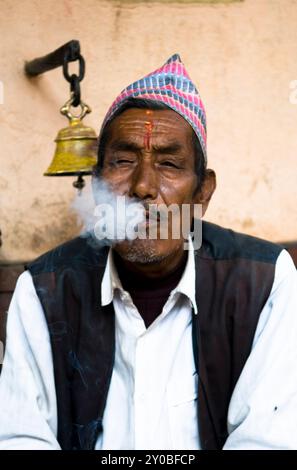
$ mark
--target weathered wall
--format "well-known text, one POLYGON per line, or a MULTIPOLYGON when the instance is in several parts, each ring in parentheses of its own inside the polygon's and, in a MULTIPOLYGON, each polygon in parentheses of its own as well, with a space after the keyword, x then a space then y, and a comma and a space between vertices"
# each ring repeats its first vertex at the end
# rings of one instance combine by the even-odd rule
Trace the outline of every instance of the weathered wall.
POLYGON ((0 0, 0 79, 3 84, 4 103, 0 105, 0 135, 1 149, 0 192, 1 204, 0 225, 3 243, 0 253, 1 260, 27 260, 76 234, 75 220, 68 210, 75 193, 70 178, 47 178, 42 176, 52 157, 56 133, 66 122, 57 112, 68 97, 68 86, 59 69, 29 81, 23 74, 24 60, 42 56, 71 39, 79 39, 88 66, 82 88, 83 97, 94 109, 86 122, 98 129, 110 102, 124 86, 162 64, 173 52, 179 52, 191 76, 199 88, 207 108, 209 137, 209 164, 217 171, 218 187, 208 213, 208 219, 230 227, 273 240, 292 240, 297 238, 297 181, 296 160, 297 138, 297 106, 289 102, 289 83, 297 77, 297 2, 293 0, 248 0, 230 4, 150 3, 90 0, 41 0, 0 0))

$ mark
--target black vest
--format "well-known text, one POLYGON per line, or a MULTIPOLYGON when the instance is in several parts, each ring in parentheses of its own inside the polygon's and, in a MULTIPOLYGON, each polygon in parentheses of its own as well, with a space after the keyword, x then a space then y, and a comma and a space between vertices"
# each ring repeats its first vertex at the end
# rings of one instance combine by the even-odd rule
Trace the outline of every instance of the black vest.
MULTIPOLYGON (((79 237, 45 254, 28 266, 47 321, 52 347, 58 415, 58 441, 63 449, 94 449, 99 434, 102 430, 102 421, 113 368, 115 349, 115 316, 112 303, 106 307, 101 307, 101 283, 105 268, 108 250, 95 248, 88 238, 79 237)), ((272 288, 276 263, 281 247, 259 239, 231 231, 203 221, 203 246, 195 252, 196 276, 196 298, 199 315, 193 315, 192 330, 194 358, 199 379, 198 394, 198 422, 202 449, 221 449, 227 437, 227 412, 233 390, 250 352, 259 316, 272 288)))

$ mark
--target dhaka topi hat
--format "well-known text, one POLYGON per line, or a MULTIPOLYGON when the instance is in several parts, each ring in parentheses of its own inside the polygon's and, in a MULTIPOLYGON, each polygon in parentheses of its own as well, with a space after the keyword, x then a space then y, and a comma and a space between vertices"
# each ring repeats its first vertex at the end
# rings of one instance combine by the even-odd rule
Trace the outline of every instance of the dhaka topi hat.
POLYGON ((174 54, 166 62, 163 66, 145 76, 144 78, 136 81, 124 89, 112 104, 107 113, 103 122, 101 132, 108 122, 110 122, 115 114, 124 104, 130 98, 139 98, 163 103, 183 117, 192 127, 198 139, 206 162, 206 116, 205 109, 198 91, 188 74, 178 54, 174 54))

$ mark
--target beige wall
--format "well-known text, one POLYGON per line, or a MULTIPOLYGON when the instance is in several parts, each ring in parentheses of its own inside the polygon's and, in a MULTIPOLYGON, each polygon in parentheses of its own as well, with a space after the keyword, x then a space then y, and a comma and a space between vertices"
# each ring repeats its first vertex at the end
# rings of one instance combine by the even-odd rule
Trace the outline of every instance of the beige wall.
POLYGON ((208 146, 210 166, 217 170, 218 187, 207 216, 208 219, 229 227, 276 241, 297 239, 297 177, 296 164, 297 142, 297 106, 289 102, 290 82, 297 78, 297 0, 247 0, 236 3, 209 5, 205 4, 151 3, 80 0, 0 0, 0 79, 3 84, 4 103, 0 105, 0 199, 0 225, 3 243, 0 253, 1 260, 26 260, 75 235, 75 220, 68 208, 75 194, 71 178, 48 178, 41 176, 51 160, 57 130, 67 122, 57 112, 68 97, 68 87, 60 68, 30 81, 23 74, 23 61, 48 53, 71 39, 79 39, 88 66, 82 89, 83 97, 94 109, 86 122, 98 129, 109 104, 123 87, 162 64, 172 53, 179 52, 191 76, 198 86, 207 109, 209 137, 208 146))

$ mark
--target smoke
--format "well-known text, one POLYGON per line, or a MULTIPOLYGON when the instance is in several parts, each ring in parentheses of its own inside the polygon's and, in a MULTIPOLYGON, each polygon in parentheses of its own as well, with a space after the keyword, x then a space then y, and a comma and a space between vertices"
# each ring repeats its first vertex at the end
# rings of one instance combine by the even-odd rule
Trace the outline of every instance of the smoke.
MULTIPOLYGON (((195 249, 200 249, 202 241, 202 204, 194 204, 194 220, 190 204, 182 204, 181 208, 176 204, 152 204, 118 194, 105 180, 98 178, 93 178, 92 183, 87 185, 81 193, 77 194, 72 204, 72 208, 76 213, 79 220, 83 227, 80 235, 88 237, 88 241, 94 248, 98 247, 109 246, 124 240, 147 239, 154 240, 159 239, 177 239, 182 238, 187 241, 190 234, 195 249), (171 222, 169 230, 169 216, 171 222), (191 233, 191 225, 193 225, 193 230, 191 233)), ((185 240, 184 249, 189 249, 189 244, 185 240)))
POLYGON ((143 229, 139 229, 139 225, 144 223, 146 219, 145 210, 145 206, 140 202, 133 198, 121 195, 114 191, 108 183, 102 179, 98 178, 94 178, 91 185, 87 185, 81 193, 77 194, 71 206, 76 213, 79 221, 83 226, 80 236, 86 236, 98 246, 111 245, 121 240, 127 239, 132 240, 137 237, 141 237, 143 229))

